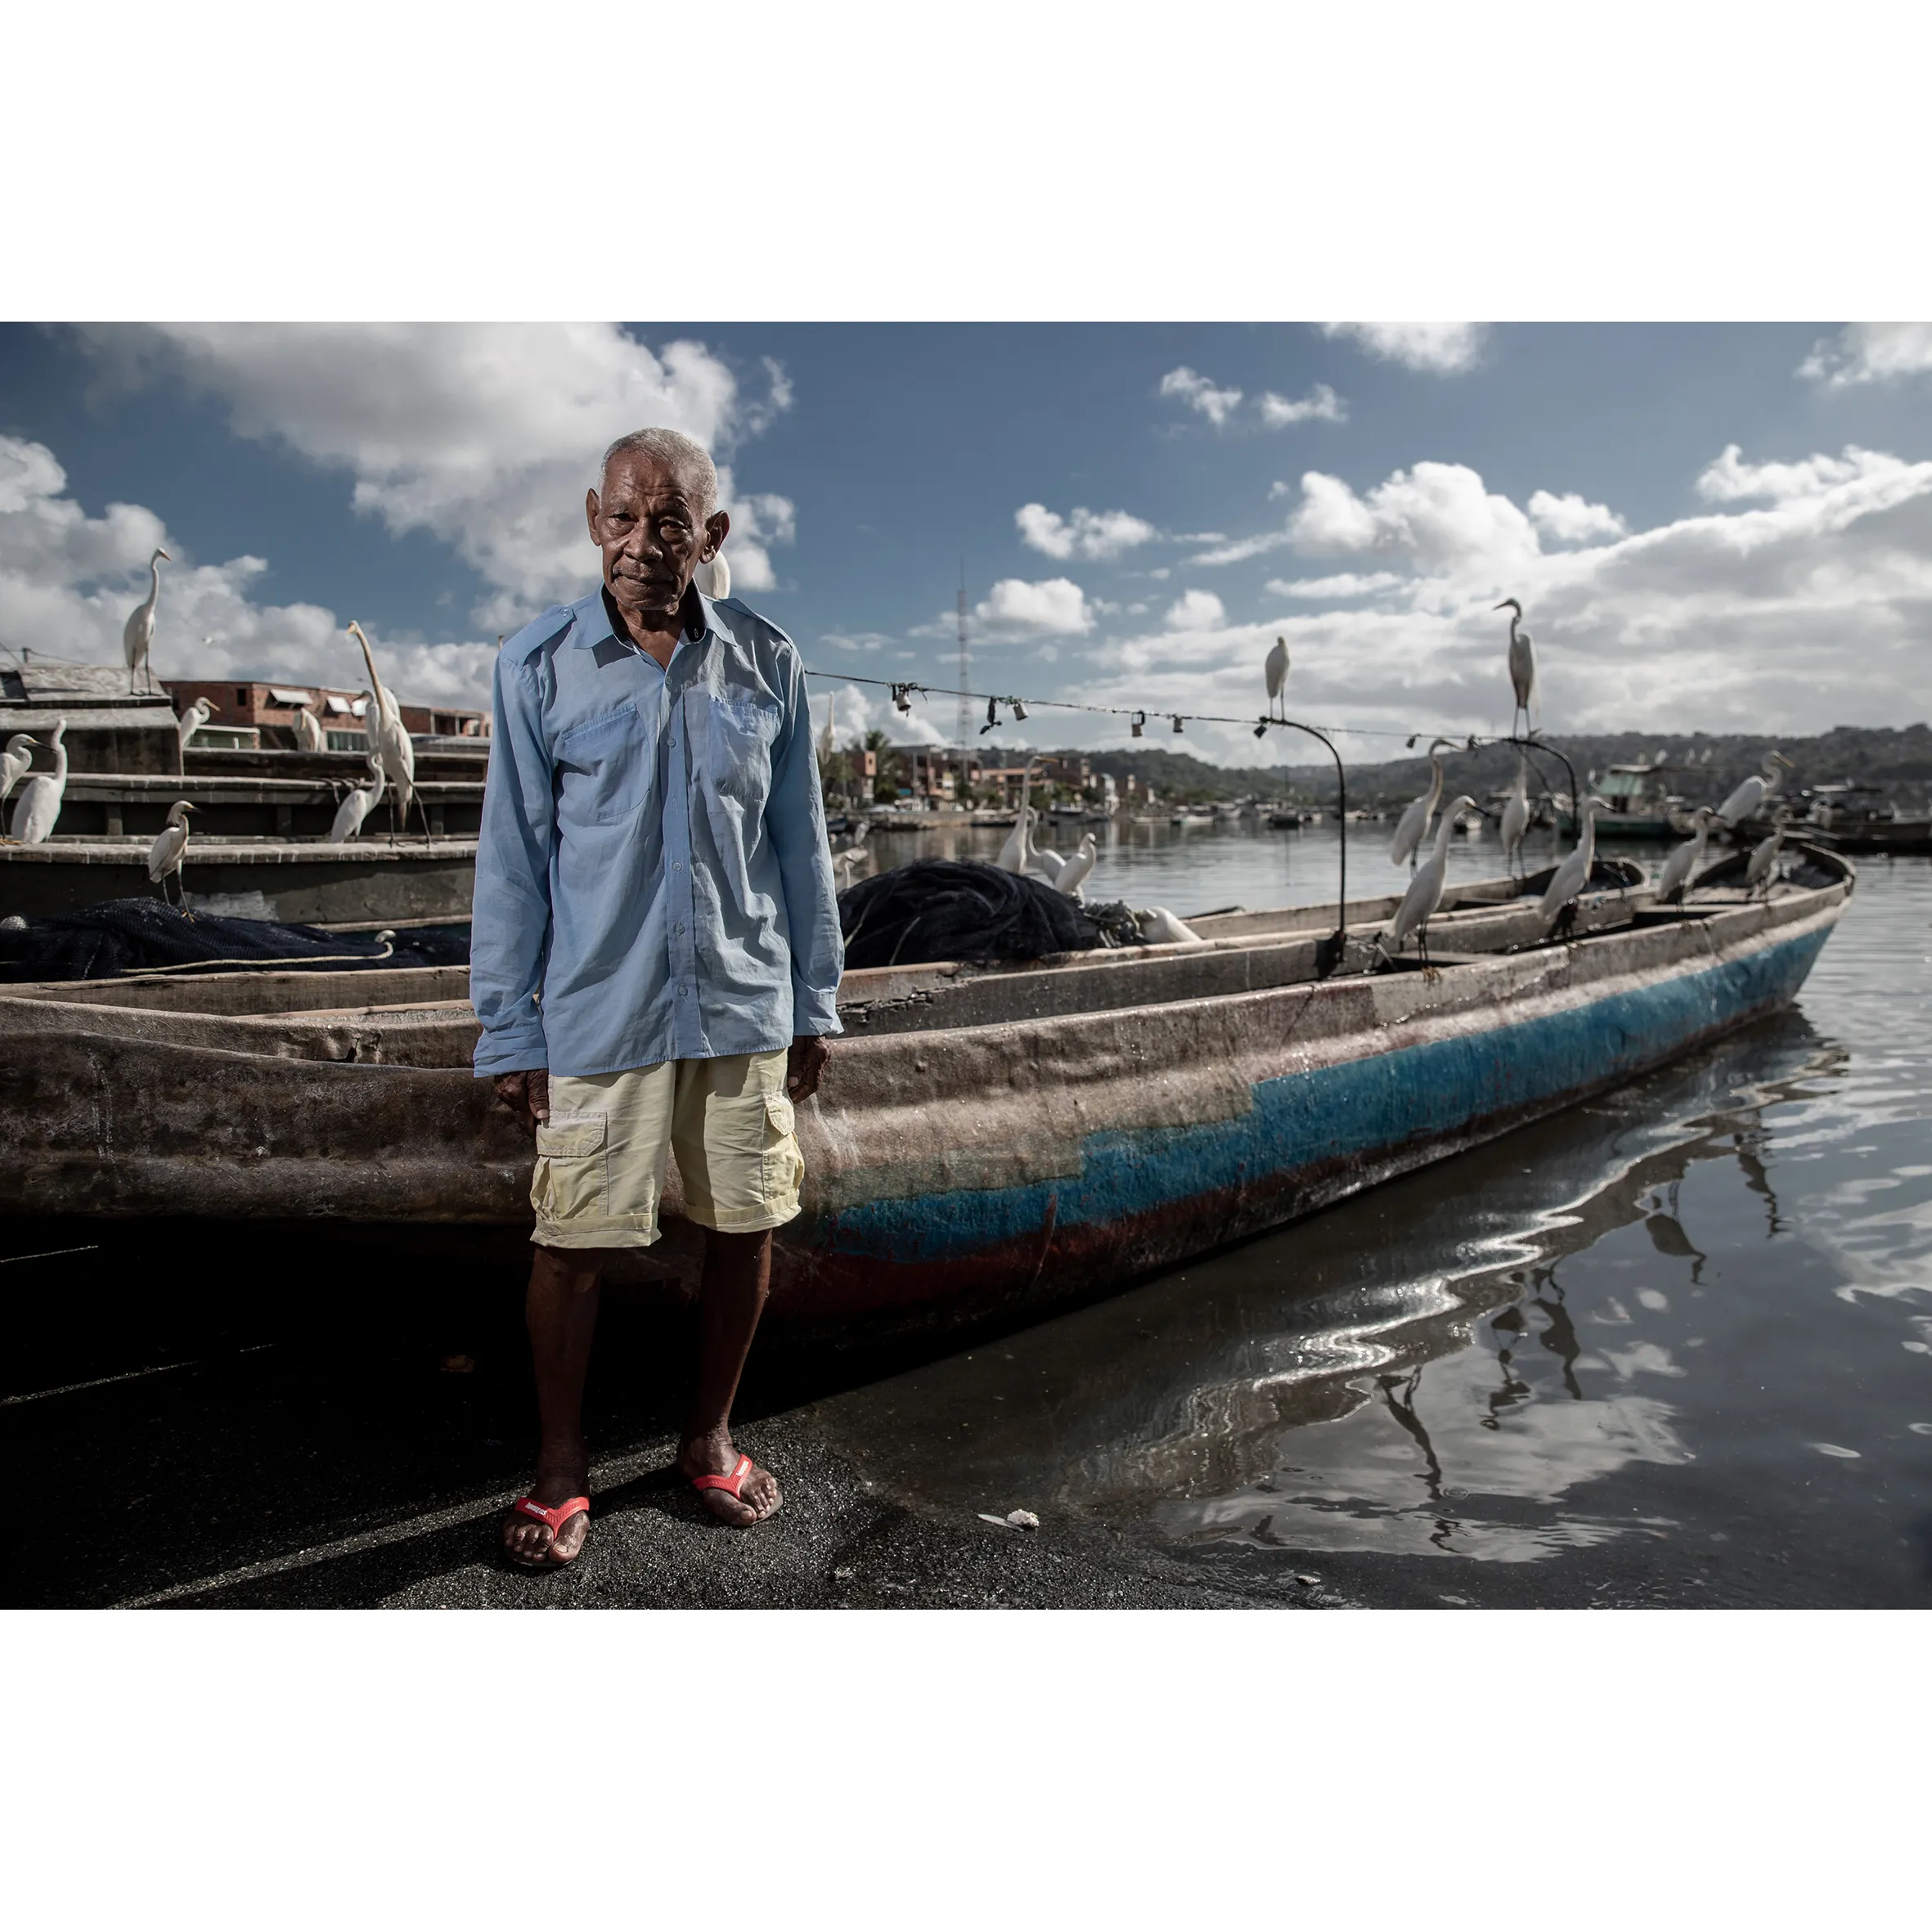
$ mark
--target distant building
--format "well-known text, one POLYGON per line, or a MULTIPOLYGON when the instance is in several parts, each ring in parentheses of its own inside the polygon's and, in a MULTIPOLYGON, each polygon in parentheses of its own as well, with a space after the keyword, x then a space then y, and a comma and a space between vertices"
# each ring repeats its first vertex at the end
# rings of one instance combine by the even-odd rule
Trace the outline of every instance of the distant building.
MULTIPOLYGON (((322 726, 326 749, 362 752, 367 747, 364 699, 358 690, 255 680, 170 680, 164 686, 177 710, 184 710, 198 699, 206 699, 214 708, 209 723, 197 736, 196 744, 221 744, 226 734, 255 732, 254 742, 267 747, 293 747, 297 744, 296 721, 301 710, 311 711, 322 726)), ((489 713, 479 710, 401 703, 402 721, 412 736, 478 739, 489 736, 489 713)))

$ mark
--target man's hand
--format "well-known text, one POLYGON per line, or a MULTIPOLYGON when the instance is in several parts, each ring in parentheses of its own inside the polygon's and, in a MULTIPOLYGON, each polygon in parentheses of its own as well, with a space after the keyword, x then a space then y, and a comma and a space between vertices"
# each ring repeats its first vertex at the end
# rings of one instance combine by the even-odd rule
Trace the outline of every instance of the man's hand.
POLYGON ((548 1075, 546 1070, 537 1069, 495 1076, 493 1084, 496 1097, 510 1110, 526 1134, 534 1139, 536 1126, 549 1119, 548 1075))
POLYGON ((796 1103, 811 1098, 817 1091, 820 1074, 830 1055, 824 1039, 810 1035, 795 1037, 789 1050, 786 1085, 787 1095, 796 1103))

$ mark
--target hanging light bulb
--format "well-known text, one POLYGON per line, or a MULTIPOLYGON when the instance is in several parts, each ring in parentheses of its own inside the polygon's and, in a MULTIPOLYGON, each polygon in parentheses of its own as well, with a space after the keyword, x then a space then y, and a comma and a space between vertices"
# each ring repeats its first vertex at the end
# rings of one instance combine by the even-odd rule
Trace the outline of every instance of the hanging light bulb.
POLYGON ((1132 737, 1138 739, 1143 737, 1145 718, 1145 712, 1137 710, 1132 716, 1130 721, 1130 730, 1132 737))
POLYGON ((910 714, 910 706, 907 694, 909 687, 902 684, 895 684, 892 688, 892 701, 896 708, 903 714, 910 714))
POLYGON ((1011 700, 1014 721, 1021 721, 1025 720, 1028 715, 1023 701, 1018 699, 1011 700))

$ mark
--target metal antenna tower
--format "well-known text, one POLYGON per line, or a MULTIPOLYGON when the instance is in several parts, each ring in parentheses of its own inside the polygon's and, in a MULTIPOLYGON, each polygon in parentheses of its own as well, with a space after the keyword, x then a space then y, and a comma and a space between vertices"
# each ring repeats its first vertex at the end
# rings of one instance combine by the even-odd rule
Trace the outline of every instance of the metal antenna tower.
MULTIPOLYGON (((962 557, 957 606, 958 616, 958 689, 963 694, 970 689, 967 597, 962 557)), ((963 753, 971 744, 972 712, 969 699, 962 694, 957 702, 956 737, 963 753)), ((963 769, 959 779, 963 785, 964 775, 963 769)))

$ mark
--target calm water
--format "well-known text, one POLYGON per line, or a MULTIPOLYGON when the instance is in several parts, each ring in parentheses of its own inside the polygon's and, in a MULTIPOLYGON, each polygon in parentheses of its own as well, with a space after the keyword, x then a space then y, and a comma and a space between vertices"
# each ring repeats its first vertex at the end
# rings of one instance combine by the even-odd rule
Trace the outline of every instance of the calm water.
MULTIPOLYGON (((1399 1601, 1922 1604, 1932 1595, 1932 865, 1872 860, 1797 1009, 1624 1090, 1088 1310, 820 1405, 819 1424, 886 1482, 937 1508, 1103 1514, 1173 1556, 1340 1570, 1399 1601)), ((1333 890, 1335 833, 1158 827, 1117 833, 1092 883, 1098 895, 1190 910, 1320 900, 1333 890)), ((1350 868, 1352 892, 1399 880, 1382 826, 1365 829, 1350 868)), ((1494 844, 1458 838, 1453 878, 1497 870, 1494 844)))

